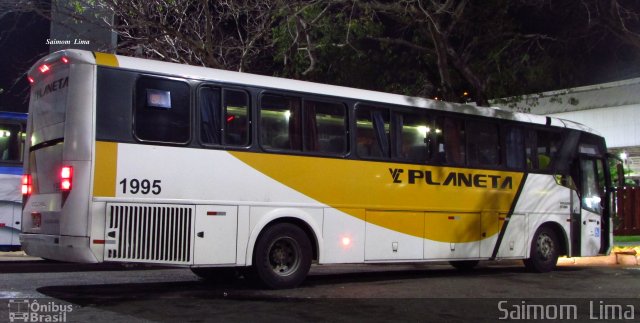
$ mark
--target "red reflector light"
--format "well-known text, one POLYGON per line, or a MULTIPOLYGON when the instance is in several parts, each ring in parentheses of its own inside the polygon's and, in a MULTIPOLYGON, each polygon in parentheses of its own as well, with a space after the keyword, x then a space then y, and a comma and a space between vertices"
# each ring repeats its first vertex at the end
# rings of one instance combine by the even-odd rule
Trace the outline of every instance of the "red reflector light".
POLYGON ((22 176, 21 185, 21 191, 23 195, 31 195, 32 191, 32 179, 31 175, 27 174, 25 174, 22 176))
POLYGON ((60 185, 60 189, 63 191, 70 191, 72 187, 73 167, 69 166, 63 166, 60 172, 60 178, 61 180, 60 185))
POLYGON ((28 76, 27 78, 30 84, 32 84, 36 81, 30 76, 28 76))
POLYGON ((39 69, 41 73, 44 73, 50 70, 50 67, 46 64, 44 64, 40 66, 39 69))
POLYGON ((62 62, 66 64, 70 61, 69 60, 67 57, 63 56, 61 59, 62 62))

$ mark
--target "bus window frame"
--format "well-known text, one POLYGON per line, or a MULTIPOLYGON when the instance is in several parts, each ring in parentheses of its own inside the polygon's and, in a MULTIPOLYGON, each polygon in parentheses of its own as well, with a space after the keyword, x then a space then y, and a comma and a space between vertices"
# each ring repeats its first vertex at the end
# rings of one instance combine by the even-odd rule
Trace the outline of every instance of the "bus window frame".
POLYGON ((173 146, 188 146, 193 142, 194 122, 194 91, 193 86, 189 79, 185 78, 167 76, 155 74, 142 73, 138 74, 133 82, 132 97, 132 109, 131 114, 132 118, 131 123, 131 131, 133 139, 140 143, 149 144, 159 144, 173 146), (140 93, 138 93, 138 83, 142 78, 153 79, 159 79, 182 83, 186 85, 188 89, 188 95, 189 101, 187 105, 189 115, 187 119, 188 121, 188 137, 186 141, 182 142, 165 141, 144 139, 140 138, 136 130, 137 128, 137 123, 138 101, 140 93))
POLYGON ((234 86, 230 86, 226 84, 222 84, 211 82, 202 82, 197 85, 195 90, 193 104, 195 112, 194 113, 196 127, 192 127, 196 134, 197 142, 201 147, 217 149, 234 150, 245 150, 250 149, 253 145, 253 118, 252 120, 253 112, 253 97, 249 88, 234 86), (224 114, 225 92, 228 91, 235 91, 244 93, 247 100, 247 118, 246 122, 247 134, 247 142, 243 145, 230 145, 225 143, 226 123, 217 126, 222 126, 221 129, 220 143, 207 143, 203 141, 201 136, 202 120, 200 102, 200 94, 203 88, 215 88, 220 90, 220 105, 221 113, 224 114))
POLYGON ((390 144, 391 160, 404 163, 424 165, 429 164, 432 162, 428 157, 429 148, 427 142, 428 135, 425 137, 423 142, 424 154, 419 160, 403 157, 401 154, 404 145, 402 133, 402 128, 399 127, 399 120, 398 115, 410 114, 416 116, 430 128, 434 128, 433 122, 435 122, 436 114, 430 114, 429 110, 412 107, 400 107, 395 106, 389 107, 390 113, 390 129, 389 133, 390 139, 390 144))
MULTIPOLYGON (((353 155, 359 160, 384 161, 398 161, 398 159, 392 155, 391 148, 393 141, 392 135, 393 131, 392 117, 391 116, 397 107, 392 106, 387 104, 364 101, 357 101, 353 107, 353 114, 354 138, 353 155), (378 157, 372 156, 364 156, 358 153, 358 111, 363 108, 370 109, 386 110, 389 126, 387 151, 381 151, 382 156, 378 157)), ((375 127, 373 124, 372 128, 375 132, 375 127)))
POLYGON ((257 95, 256 103, 255 124, 257 129, 256 134, 256 146, 262 151, 270 153, 298 155, 319 157, 342 158, 348 158, 351 154, 351 115, 351 106, 339 97, 326 97, 295 92, 270 90, 271 89, 262 89, 257 95), (301 143, 301 149, 283 149, 264 146, 262 140, 262 132, 264 131, 261 124, 262 118, 262 106, 263 98, 268 95, 278 96, 288 98, 296 98, 300 101, 301 143), (305 101, 312 101, 320 103, 324 103, 340 105, 344 108, 344 130, 344 140, 345 148, 343 153, 339 154, 332 154, 320 151, 311 151, 306 149, 306 143, 307 137, 305 119, 306 121, 305 101))
POLYGON ((506 169, 505 161, 503 156, 503 152, 505 149, 503 142, 506 138, 502 130, 502 127, 499 121, 494 120, 487 118, 465 118, 464 128, 465 136, 465 161, 466 167, 482 169, 506 169), (473 129, 469 129, 477 126, 478 123, 482 123, 486 126, 492 126, 496 131, 497 139, 496 137, 497 149, 497 163, 493 164, 484 164, 479 162, 480 156, 476 156, 473 160, 471 151, 470 138, 474 138, 476 134, 470 133, 474 130, 476 130, 480 128, 473 129))
POLYGON ((510 122, 505 122, 501 123, 499 121, 499 131, 501 148, 502 167, 507 170, 514 170, 523 172, 527 170, 526 141, 525 139, 526 135, 527 129, 522 123, 510 122), (521 166, 517 167, 509 166, 509 157, 508 136, 510 129, 518 129, 520 133, 520 140, 522 141, 522 145, 520 151, 520 159, 522 162, 521 166))
POLYGON ((566 139, 563 133, 563 129, 558 127, 533 125, 525 124, 522 128, 524 132, 525 163, 525 171, 528 173, 557 175, 554 166, 564 142, 566 139), (545 168, 541 168, 539 164, 538 147, 539 149, 539 138, 538 133, 541 131, 554 134, 558 136, 560 140, 559 139, 554 157, 549 156, 548 166, 545 168), (529 147, 535 155, 536 159, 529 164, 527 161, 528 157, 526 151, 529 147), (530 142, 528 137, 531 132, 535 133, 535 141, 530 142))

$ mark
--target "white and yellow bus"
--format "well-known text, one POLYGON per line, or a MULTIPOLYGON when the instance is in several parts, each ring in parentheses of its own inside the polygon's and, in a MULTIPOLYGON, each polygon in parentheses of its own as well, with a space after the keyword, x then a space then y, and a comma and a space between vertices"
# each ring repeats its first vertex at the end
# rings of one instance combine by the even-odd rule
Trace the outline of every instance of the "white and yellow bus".
POLYGON ((230 268, 249 268, 269 288, 290 288, 302 283, 312 264, 448 261, 457 268, 469 269, 482 260, 523 259, 527 268, 540 272, 552 271, 559 255, 590 256, 608 253, 612 243, 609 188, 611 181, 607 166, 605 141, 590 128, 565 120, 384 93, 77 50, 65 50, 40 59, 28 74, 32 84, 22 189, 24 196, 21 243, 28 254, 59 261, 156 263, 190 267, 203 278, 227 274, 230 268))

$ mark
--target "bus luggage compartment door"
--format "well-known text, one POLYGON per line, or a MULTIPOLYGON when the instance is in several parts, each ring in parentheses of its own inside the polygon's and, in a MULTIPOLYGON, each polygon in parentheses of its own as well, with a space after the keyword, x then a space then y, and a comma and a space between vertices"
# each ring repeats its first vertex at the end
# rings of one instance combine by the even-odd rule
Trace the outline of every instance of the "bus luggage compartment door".
POLYGON ((237 231, 237 221, 238 219, 236 206, 211 205, 196 205, 194 253, 194 264, 199 265, 213 265, 236 264, 237 231))
POLYGON ((390 211, 368 211, 366 213, 366 227, 365 260, 369 261, 402 260, 418 260, 423 259, 423 248, 424 212, 390 211))

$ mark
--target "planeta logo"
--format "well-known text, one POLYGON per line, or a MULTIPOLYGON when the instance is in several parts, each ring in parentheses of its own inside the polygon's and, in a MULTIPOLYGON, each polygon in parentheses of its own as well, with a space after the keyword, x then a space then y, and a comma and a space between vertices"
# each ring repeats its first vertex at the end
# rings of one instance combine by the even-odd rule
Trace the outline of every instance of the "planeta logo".
POLYGON ((63 89, 67 87, 69 82, 68 75, 67 77, 61 78, 50 83, 46 85, 42 88, 38 89, 34 92, 34 100, 38 100, 49 94, 63 89))
POLYGON ((410 169, 406 170, 398 168, 388 168, 394 184, 395 183, 420 184, 436 186, 452 186, 465 187, 488 188, 506 190, 512 190, 513 186, 513 178, 510 176, 503 176, 478 173, 449 172, 443 175, 435 174, 430 170, 426 170, 410 169), (406 176, 402 175, 406 172, 406 176))

